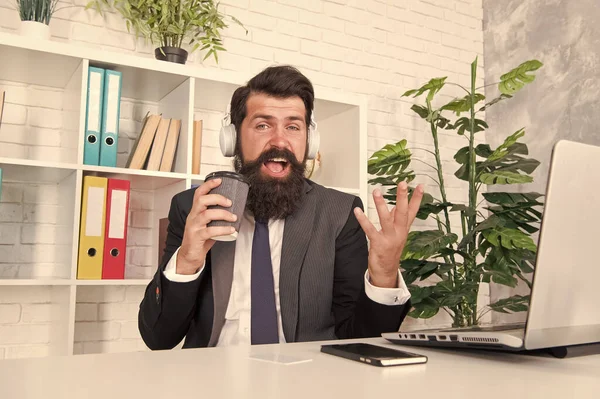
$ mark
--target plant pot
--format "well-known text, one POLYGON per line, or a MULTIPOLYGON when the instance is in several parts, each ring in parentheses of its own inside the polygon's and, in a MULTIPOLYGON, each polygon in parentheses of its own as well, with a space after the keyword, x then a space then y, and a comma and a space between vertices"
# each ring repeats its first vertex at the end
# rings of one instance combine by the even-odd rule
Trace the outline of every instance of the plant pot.
POLYGON ((155 48, 155 58, 159 60, 177 63, 184 64, 186 63, 188 55, 187 51, 183 49, 178 47, 164 46, 165 47, 155 48))
POLYGON ((50 29, 49 25, 41 22, 33 21, 22 20, 20 24, 19 31, 20 35, 31 38, 46 40, 50 40, 50 29))

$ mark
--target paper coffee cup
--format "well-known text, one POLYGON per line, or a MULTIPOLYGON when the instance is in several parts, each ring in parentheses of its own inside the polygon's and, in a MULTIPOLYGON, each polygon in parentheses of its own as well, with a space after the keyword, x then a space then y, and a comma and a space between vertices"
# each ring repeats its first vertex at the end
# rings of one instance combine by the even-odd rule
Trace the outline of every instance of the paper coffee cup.
POLYGON ((233 226, 236 230, 231 234, 212 238, 218 241, 233 241, 237 239, 238 234, 246 204, 249 189, 250 185, 248 179, 242 175, 234 172, 224 171, 219 171, 208 174, 205 179, 205 182, 217 178, 221 179, 221 184, 217 187, 211 190, 209 194, 219 194, 232 201, 232 207, 223 207, 218 205, 214 206, 209 206, 209 209, 225 209, 237 216, 237 220, 233 222, 221 220, 214 220, 209 223, 207 227, 218 226, 233 226))

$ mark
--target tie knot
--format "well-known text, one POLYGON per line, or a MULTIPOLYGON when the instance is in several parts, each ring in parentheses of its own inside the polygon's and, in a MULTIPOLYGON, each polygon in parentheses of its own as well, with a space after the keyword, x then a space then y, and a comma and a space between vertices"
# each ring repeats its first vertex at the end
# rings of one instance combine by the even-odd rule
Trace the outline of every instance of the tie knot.
POLYGON ((256 217, 255 222, 262 225, 268 225, 268 220, 266 219, 261 218, 257 218, 256 217))

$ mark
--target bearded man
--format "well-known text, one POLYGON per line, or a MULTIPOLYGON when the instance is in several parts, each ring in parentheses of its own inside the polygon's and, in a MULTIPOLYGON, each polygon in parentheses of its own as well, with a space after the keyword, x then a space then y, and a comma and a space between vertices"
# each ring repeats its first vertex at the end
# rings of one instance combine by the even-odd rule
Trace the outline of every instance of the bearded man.
MULTIPOLYGON (((220 184, 220 179, 208 180, 200 186, 175 195, 171 203, 165 251, 157 271, 147 288, 139 310, 139 330, 146 345, 153 350, 174 348, 185 338, 183 348, 215 346, 263 344, 355 338, 379 336, 383 332, 397 331, 410 308, 410 294, 398 269, 401 254, 421 201, 423 189, 418 185, 409 203, 407 186, 403 182, 398 185, 397 206, 390 211, 378 189, 373 194, 382 230, 377 230, 364 214, 361 198, 324 187, 304 178, 308 135, 314 99, 312 83, 294 67, 274 66, 265 69, 233 93, 231 101, 231 121, 236 131, 234 169, 250 181, 248 200, 236 240, 231 242, 215 241, 215 237, 231 234, 230 227, 206 227, 213 220, 235 221, 237 217, 227 210, 209 207, 216 205, 231 206, 229 199, 209 192, 220 184), (262 262, 254 261, 254 253, 259 250, 267 253, 262 262)), ((343 132, 327 132, 338 135, 344 141, 343 132)))

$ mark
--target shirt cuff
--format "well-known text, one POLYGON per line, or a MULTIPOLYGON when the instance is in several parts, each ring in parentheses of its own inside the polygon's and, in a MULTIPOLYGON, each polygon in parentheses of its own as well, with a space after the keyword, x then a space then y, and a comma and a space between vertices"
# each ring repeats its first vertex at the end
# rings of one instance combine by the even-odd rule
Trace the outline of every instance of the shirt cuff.
POLYGON ((192 275, 187 275, 177 274, 176 271, 177 253, 178 255, 179 247, 174 253, 168 263, 164 271, 163 270, 163 275, 169 280, 175 282, 190 282, 196 280, 204 269, 205 262, 198 272, 192 275))
POLYGON ((398 287, 394 288, 384 288, 373 286, 370 281, 368 270, 365 273, 365 289, 366 295, 373 301, 385 305, 403 305, 410 299, 411 295, 399 270, 398 271, 398 287))

